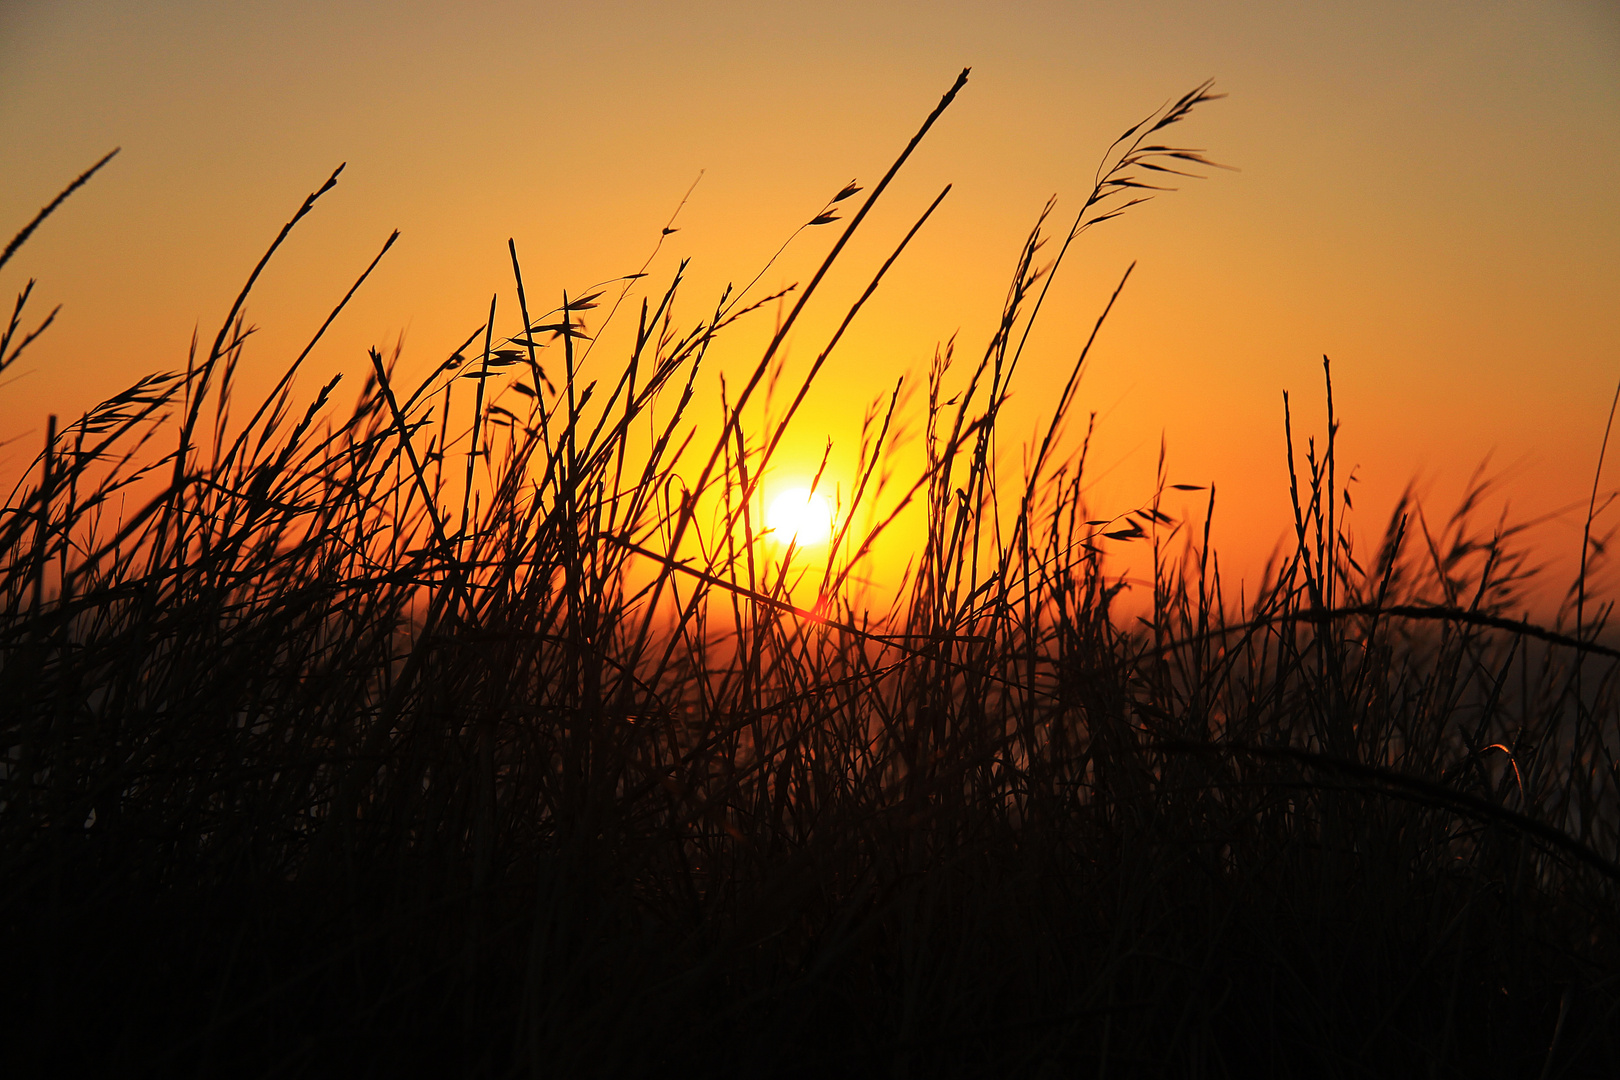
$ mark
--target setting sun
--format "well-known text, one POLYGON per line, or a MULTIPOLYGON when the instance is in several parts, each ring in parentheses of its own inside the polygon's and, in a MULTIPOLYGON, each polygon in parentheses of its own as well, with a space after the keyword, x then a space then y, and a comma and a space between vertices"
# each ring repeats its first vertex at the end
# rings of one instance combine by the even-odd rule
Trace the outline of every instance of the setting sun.
POLYGON ((824 542, 830 537, 833 513, 829 499, 802 486, 783 490, 771 503, 766 516, 767 525, 774 539, 783 544, 792 543, 802 547, 824 542))
POLYGON ((11 1075, 433 1073, 466 1080, 713 1075, 1244 1075, 1620 1076, 1620 559, 1620 213, 1620 0, 1273 0, 748 2, 0 1, 0 647, 0 1040, 11 1075))

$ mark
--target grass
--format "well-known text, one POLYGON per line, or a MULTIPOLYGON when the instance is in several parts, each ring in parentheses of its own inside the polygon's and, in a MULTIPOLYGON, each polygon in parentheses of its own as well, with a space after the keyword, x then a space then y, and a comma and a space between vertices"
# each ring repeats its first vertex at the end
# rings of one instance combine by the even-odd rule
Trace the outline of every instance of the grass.
MULTIPOLYGON (((243 290, 216 338, 179 372, 153 375, 49 435, 0 521, 0 1011, 10 1075, 315 1075, 1592 1076, 1620 1071, 1616 656, 1583 572, 1554 626, 1517 618, 1533 580, 1518 531, 1477 524, 1484 484, 1440 525, 1404 499, 1376 549, 1358 554, 1345 521, 1328 366, 1326 444, 1287 438, 1294 511, 1291 548, 1259 584, 1224 584, 1210 543, 1159 508, 1165 482, 1132 514, 1100 522, 1084 507, 1085 447, 1063 437, 1085 352, 1016 478, 995 469, 997 420, 1047 290, 1080 234, 1141 198, 1155 178, 1210 162, 1158 139, 1213 97, 1206 84, 1155 113, 1110 148, 1078 217, 1051 233, 1051 205, 1021 246, 999 326, 976 360, 935 359, 919 409, 925 466, 909 479, 895 473, 903 390, 870 411, 857 480, 830 545, 799 551, 762 535, 758 488, 812 379, 916 228, 882 264, 801 385, 782 385, 781 343, 907 157, 966 81, 964 72, 881 183, 842 190, 809 224, 841 230, 815 277, 783 297, 724 296, 695 326, 676 321, 681 271, 662 289, 640 274, 536 312, 512 246, 513 292, 426 382, 409 387, 380 353, 352 411, 336 408, 334 379, 301 408, 292 396, 305 349, 261 403, 233 396, 249 336, 243 290), (698 375, 716 340, 767 301, 785 311, 757 364, 708 404, 698 375), (857 584, 883 531, 908 504, 926 517, 926 539, 892 599, 857 584), (591 354, 606 325, 635 318, 622 369, 591 354), (1153 569, 1135 588, 1108 568, 1119 546, 1153 569)), ((9 366, 27 345, 23 292, 0 354, 9 366)), ((333 182, 300 208, 265 259, 333 182)))

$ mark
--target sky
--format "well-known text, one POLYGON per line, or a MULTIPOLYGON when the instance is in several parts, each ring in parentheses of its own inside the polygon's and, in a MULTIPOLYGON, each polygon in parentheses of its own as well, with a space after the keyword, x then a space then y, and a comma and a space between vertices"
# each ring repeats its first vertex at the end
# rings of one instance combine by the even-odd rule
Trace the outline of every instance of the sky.
MULTIPOLYGON (((681 315, 695 323, 727 284, 748 282, 789 234, 850 179, 876 181, 964 65, 972 79, 874 212, 789 344, 799 371, 900 236, 947 182, 950 193, 831 359, 787 451, 811 473, 829 437, 847 473, 863 406, 908 373, 920 382, 938 345, 955 335, 965 357, 983 350, 1023 238, 1050 195, 1065 222, 1089 189, 1099 155, 1119 131, 1208 78, 1228 97, 1200 108, 1175 134, 1227 166, 1087 233, 1063 268, 1009 407, 1010 432, 1033 432, 1123 269, 1137 266, 1091 357, 1077 408, 1098 413, 1089 499, 1102 517, 1150 498, 1162 438, 1172 482, 1219 485, 1215 537, 1231 574, 1252 575, 1290 525, 1281 392, 1291 392, 1297 437, 1322 433, 1322 355, 1332 356, 1344 464, 1356 465, 1356 529, 1371 543, 1396 496, 1415 480, 1440 518, 1482 462, 1500 483, 1488 513, 1550 520, 1532 533, 1539 558, 1561 574, 1575 556, 1620 364, 1620 8, 1607 0, 1419 2, 843 3, 154 3, 0 1, 0 231, 15 232, 71 178, 116 145, 122 153, 44 226, 0 275, 7 294, 37 277, 39 300, 64 310, 0 393, 0 457, 14 470, 51 412, 71 417, 148 371, 181 369, 194 330, 210 340, 246 275, 296 205, 343 161, 344 176, 273 262, 248 305, 256 336, 243 384, 268 386, 396 227, 402 238, 307 363, 306 393, 340 371, 359 387, 369 346, 402 345, 405 370, 425 373, 482 322, 492 294, 512 305, 508 238, 518 245, 530 294, 555 297, 639 269, 690 188, 649 280, 666 281, 680 257, 692 259, 681 315)), ((836 234, 808 229, 760 281, 762 291, 805 280, 836 234)), ((771 314, 717 354, 716 371, 745 378, 771 314)))

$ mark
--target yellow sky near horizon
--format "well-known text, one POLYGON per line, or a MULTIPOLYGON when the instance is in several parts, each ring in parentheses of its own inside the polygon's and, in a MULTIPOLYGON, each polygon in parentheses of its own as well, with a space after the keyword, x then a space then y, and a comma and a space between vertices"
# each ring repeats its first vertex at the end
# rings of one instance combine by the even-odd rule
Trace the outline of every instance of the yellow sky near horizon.
MULTIPOLYGON (((1333 356, 1344 462, 1358 465, 1358 523, 1369 543, 1406 482, 1422 479, 1440 512, 1488 455, 1519 519, 1585 504, 1620 360, 1620 13, 1602 2, 902 4, 130 3, 0 5, 0 231, 14 232, 70 178, 116 144, 123 153, 57 213, 0 274, 4 293, 38 277, 38 308, 65 307, 0 398, 5 455, 26 455, 47 411, 70 416, 150 370, 181 368, 194 327, 209 338, 259 254, 303 196, 346 160, 344 177, 273 263, 248 308, 261 332, 243 382, 268 386, 395 227, 403 237, 307 364, 306 391, 342 370, 358 389, 369 347, 403 339, 406 370, 426 371, 481 322, 493 292, 512 305, 507 237, 521 249, 530 295, 554 297, 639 268, 684 192, 703 174, 651 273, 659 283, 690 256, 683 321, 703 319, 726 283, 748 281, 788 234, 850 178, 875 182, 964 64, 973 78, 860 233, 791 342, 800 369, 907 227, 946 182, 954 189, 852 329, 809 401, 791 453, 810 464, 830 436, 850 455, 863 406, 908 371, 921 381, 936 345, 956 333, 966 360, 984 347, 1021 241, 1049 194, 1067 222, 1109 140, 1158 105, 1211 77, 1230 97, 1202 108, 1174 134, 1240 170, 1190 183, 1085 236, 1062 272, 1015 390, 1011 434, 1032 432, 1120 273, 1139 265, 1092 358, 1077 408, 1099 412, 1094 510, 1126 510, 1150 490, 1162 434, 1174 481, 1220 485, 1216 537, 1229 566, 1251 574, 1289 524, 1280 391, 1296 401, 1296 433, 1321 432, 1321 354, 1333 356)), ((759 287, 805 280, 836 234, 809 230, 759 287)), ((1582 512, 1567 512, 1534 533, 1547 562, 1567 563, 1578 551, 1582 512)), ((765 312, 716 366, 737 380, 771 317, 765 312)))

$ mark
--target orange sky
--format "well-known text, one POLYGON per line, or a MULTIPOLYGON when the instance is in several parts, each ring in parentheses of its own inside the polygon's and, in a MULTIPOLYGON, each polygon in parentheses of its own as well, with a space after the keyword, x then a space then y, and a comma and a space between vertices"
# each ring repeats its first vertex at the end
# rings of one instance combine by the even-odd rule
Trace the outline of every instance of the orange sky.
MULTIPOLYGON (((1172 480, 1221 485, 1216 536, 1231 565, 1251 569, 1288 524, 1279 391, 1291 389, 1307 430, 1320 430, 1320 354, 1333 355, 1346 463, 1359 463, 1358 521, 1370 540, 1393 496, 1416 474, 1440 511, 1487 453, 1501 468, 1516 517, 1586 501, 1620 357, 1620 10, 1597 0, 1432 3, 756 4, 12 3, 0 5, 0 225, 9 235, 86 165, 117 144, 124 153, 45 226, 0 276, 8 294, 32 275, 63 314, 0 397, 0 437, 38 431, 45 411, 71 415, 151 369, 181 367, 194 325, 210 337, 246 274, 289 212, 342 160, 348 171, 269 270, 250 307, 265 379, 297 349, 394 227, 404 236, 308 364, 307 388, 342 370, 359 386, 367 346, 406 337, 406 367, 434 364, 482 320, 492 291, 510 304, 509 236, 524 254, 530 292, 552 297, 637 268, 692 179, 705 172, 653 272, 665 278, 680 255, 694 258, 684 313, 696 322, 727 281, 746 282, 788 233, 851 177, 875 181, 964 64, 973 80, 887 196, 793 340, 801 364, 911 221, 947 181, 956 188, 852 330, 807 409, 797 454, 833 435, 850 452, 861 405, 908 370, 922 376, 936 343, 957 332, 969 355, 983 348, 1021 239, 1050 193, 1066 221, 1110 138, 1162 102, 1212 76, 1231 97, 1199 111, 1177 135, 1242 170, 1191 184, 1089 234, 1064 268, 1016 392, 1018 432, 1032 428, 1118 276, 1133 258, 1140 265, 1097 349, 1079 403, 1102 414, 1093 505, 1107 513, 1146 497, 1162 432, 1169 442, 1172 480)), ((804 279, 834 235, 806 233, 761 287, 804 279)), ((1573 513, 1537 533, 1549 560, 1576 554, 1581 517, 1573 513)), ((725 370, 745 371, 748 352, 724 353, 725 370)))

